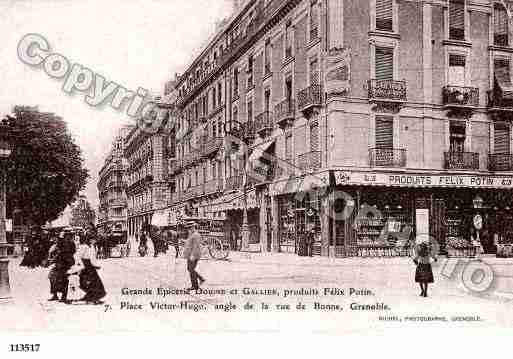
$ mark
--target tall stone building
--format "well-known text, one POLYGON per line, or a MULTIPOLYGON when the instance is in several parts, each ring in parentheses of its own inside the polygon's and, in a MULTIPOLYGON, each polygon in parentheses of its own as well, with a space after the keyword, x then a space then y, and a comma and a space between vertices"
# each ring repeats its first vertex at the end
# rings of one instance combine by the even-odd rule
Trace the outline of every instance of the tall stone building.
POLYGON ((124 139, 128 134, 132 130, 133 126, 124 126, 119 131, 114 140, 110 151, 105 160, 104 164, 99 173, 99 179, 97 185, 99 195, 98 228, 102 231, 109 229, 126 230, 127 203, 126 192, 126 182, 124 178, 126 164, 125 163, 123 154, 124 148, 124 139))
POLYGON ((96 219, 96 213, 87 200, 85 196, 81 195, 71 209, 71 216, 69 226, 79 227, 86 228, 91 224, 95 225, 96 219))
POLYGON ((513 41, 509 1, 473 0, 414 1, 378 0, 248 0, 176 81, 178 115, 174 131, 174 157, 168 157, 169 183, 173 183, 168 210, 174 214, 189 206, 199 215, 228 218, 227 237, 240 238, 240 229, 249 224, 249 250, 297 252, 306 233, 314 231, 314 254, 328 256, 398 255, 392 248, 400 240, 421 234, 433 235, 441 244, 441 251, 464 256, 474 249, 469 239, 478 237, 486 252, 494 252, 498 245, 508 245, 513 233, 512 221, 513 155, 511 64, 513 41), (249 145, 239 144, 239 153, 230 148, 234 134, 249 145))

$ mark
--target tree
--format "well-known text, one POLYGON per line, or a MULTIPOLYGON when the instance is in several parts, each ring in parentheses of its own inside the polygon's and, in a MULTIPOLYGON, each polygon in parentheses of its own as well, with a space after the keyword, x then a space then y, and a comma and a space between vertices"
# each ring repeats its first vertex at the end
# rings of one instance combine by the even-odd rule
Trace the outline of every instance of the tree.
POLYGON ((67 206, 75 201, 80 191, 84 189, 88 176, 79 146, 75 143, 67 128, 66 123, 59 117, 51 113, 43 113, 38 111, 37 107, 16 106, 13 111, 14 117, 8 116, 12 125, 13 150, 7 165, 8 187, 7 191, 8 215, 12 216, 12 212, 15 207, 20 210, 25 222, 38 225, 57 219, 67 206))

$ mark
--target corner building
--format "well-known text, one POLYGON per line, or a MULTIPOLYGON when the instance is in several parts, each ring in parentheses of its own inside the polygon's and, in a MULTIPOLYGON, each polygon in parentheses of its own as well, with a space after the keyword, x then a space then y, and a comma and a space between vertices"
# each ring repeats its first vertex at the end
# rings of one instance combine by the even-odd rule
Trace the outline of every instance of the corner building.
POLYGON ((269 0, 247 2, 235 15, 177 81, 179 117, 176 127, 175 197, 199 214, 227 217, 227 237, 237 238, 245 207, 251 232, 250 241, 254 250, 297 253, 301 237, 312 228, 315 232, 314 255, 330 256, 399 255, 391 248, 396 241, 419 234, 430 234, 440 242, 442 252, 452 255, 472 255, 471 235, 476 232, 486 253, 510 247, 511 235, 513 170, 511 118, 513 106, 513 88, 511 84, 511 55, 513 51, 513 36, 508 1, 473 0, 421 1, 369 0, 269 0), (242 136, 249 144, 249 152, 245 157, 259 176, 244 176, 244 156, 227 153, 225 126, 236 121, 243 124, 242 136), (244 182, 247 186, 246 201, 241 200, 244 182))

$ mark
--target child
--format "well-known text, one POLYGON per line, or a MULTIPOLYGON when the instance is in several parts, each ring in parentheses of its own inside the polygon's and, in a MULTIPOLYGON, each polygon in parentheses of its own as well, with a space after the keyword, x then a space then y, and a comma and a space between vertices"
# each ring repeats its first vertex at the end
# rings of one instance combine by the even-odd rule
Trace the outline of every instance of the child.
POLYGON ((428 284, 434 282, 432 267, 430 261, 431 257, 436 263, 437 259, 430 253, 430 249, 428 243, 422 242, 417 246, 416 251, 416 256, 413 261, 417 266, 415 276, 415 282, 419 283, 421 290, 420 296, 427 297, 428 284))

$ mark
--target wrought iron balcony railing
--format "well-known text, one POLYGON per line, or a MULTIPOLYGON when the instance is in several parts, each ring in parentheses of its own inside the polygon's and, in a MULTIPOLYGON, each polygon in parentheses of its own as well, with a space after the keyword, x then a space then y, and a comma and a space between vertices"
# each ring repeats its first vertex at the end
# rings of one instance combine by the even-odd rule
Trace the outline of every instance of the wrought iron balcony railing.
POLYGON ((305 111, 313 107, 317 107, 322 105, 322 91, 320 85, 312 85, 298 92, 297 98, 298 100, 298 107, 300 111, 305 111))
POLYGON ((450 86, 445 86, 442 91, 443 99, 443 103, 445 107, 477 107, 479 104, 479 89, 474 87, 450 86))
POLYGON ((407 158, 406 153, 407 155, 406 149, 382 148, 370 148, 369 151, 369 159, 371 167, 405 167, 407 158))
POLYGON ((407 90, 406 81, 384 80, 370 79, 367 83, 369 100, 374 101, 381 101, 404 102, 407 100, 407 90))
POLYGON ((274 110, 275 120, 276 124, 281 127, 290 121, 293 121, 295 117, 295 99, 286 99, 275 106, 274 110))
POLYGON ((220 183, 219 179, 213 179, 204 183, 204 193, 207 194, 213 193, 217 192, 221 190, 222 186, 220 186, 220 183))
POLYGON ((257 116, 255 120, 255 129, 258 134, 262 136, 264 136, 272 131, 274 125, 273 122, 273 118, 272 113, 268 111, 264 111, 257 116))
POLYGON ((241 188, 243 183, 243 176, 241 173, 240 175, 236 175, 228 178, 226 180, 226 190, 236 190, 241 188))
POLYGON ((220 148, 223 142, 223 138, 222 137, 218 137, 210 138, 204 137, 202 140, 202 156, 207 157, 216 153, 220 148))
POLYGON ((479 170, 479 153, 469 152, 444 152, 444 164, 446 169, 460 169, 475 170, 479 170))
POLYGON ((315 170, 321 168, 321 151, 310 151, 312 152, 305 153, 301 155, 299 155, 298 160, 298 166, 303 172, 315 170))
POLYGON ((183 157, 182 162, 183 167, 186 168, 191 166, 196 163, 199 159, 199 153, 195 150, 191 151, 193 152, 188 153, 183 157))
POLYGON ((501 89, 496 86, 494 89, 487 92, 488 101, 487 105, 489 108, 503 110, 509 110, 509 111, 513 110, 513 98, 509 98, 505 97, 501 89))
POLYGON ((490 154, 489 157, 489 170, 492 171, 513 171, 513 154, 503 153, 505 154, 490 154))

